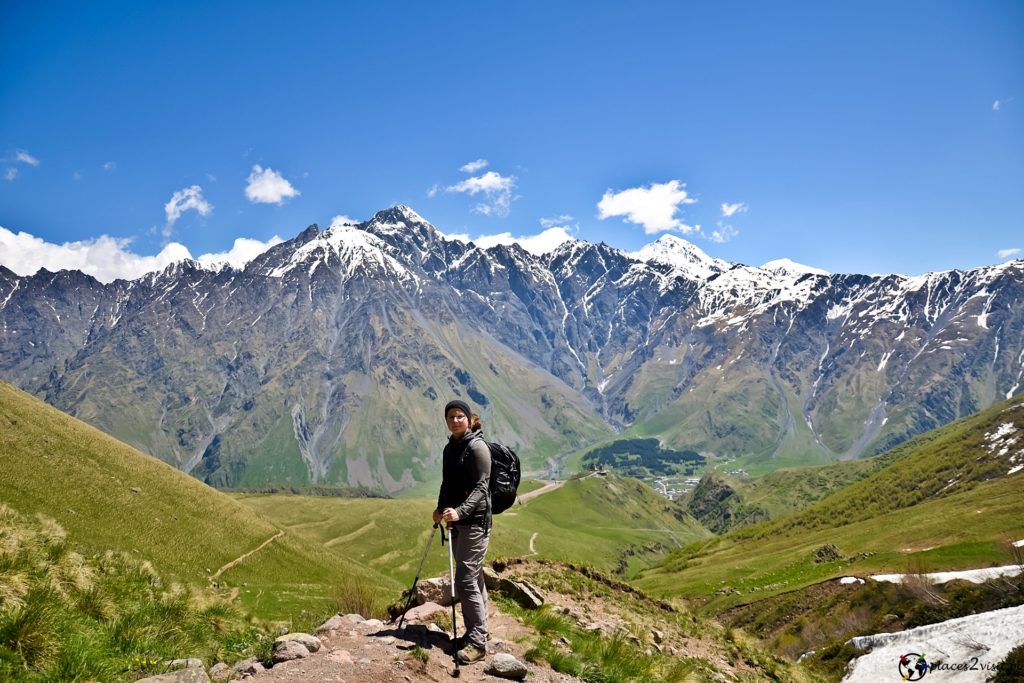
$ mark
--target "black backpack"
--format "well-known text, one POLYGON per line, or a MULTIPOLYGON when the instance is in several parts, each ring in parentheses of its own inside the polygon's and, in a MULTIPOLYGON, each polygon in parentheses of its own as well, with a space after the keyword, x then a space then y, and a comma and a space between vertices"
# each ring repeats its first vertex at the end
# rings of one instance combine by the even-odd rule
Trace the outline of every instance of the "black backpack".
POLYGON ((489 486, 491 498, 491 508, 492 514, 499 514, 513 505, 521 478, 521 468, 520 461, 515 451, 503 445, 484 440, 490 450, 491 458, 491 472, 489 486))

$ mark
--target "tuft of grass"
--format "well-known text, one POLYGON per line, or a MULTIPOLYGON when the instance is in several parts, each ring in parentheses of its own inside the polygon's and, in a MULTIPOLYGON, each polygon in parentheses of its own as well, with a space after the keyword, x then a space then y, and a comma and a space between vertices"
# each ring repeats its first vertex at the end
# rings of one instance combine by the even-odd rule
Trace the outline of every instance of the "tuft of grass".
POLYGON ((429 661, 430 657, 429 653, 425 649, 418 645, 416 645, 409 651, 409 655, 425 664, 429 661))
POLYGON ((335 587, 330 597, 329 602, 334 612, 342 614, 358 614, 367 619, 376 618, 384 620, 389 619, 389 605, 384 593, 371 581, 365 578, 356 576, 345 576, 335 587))

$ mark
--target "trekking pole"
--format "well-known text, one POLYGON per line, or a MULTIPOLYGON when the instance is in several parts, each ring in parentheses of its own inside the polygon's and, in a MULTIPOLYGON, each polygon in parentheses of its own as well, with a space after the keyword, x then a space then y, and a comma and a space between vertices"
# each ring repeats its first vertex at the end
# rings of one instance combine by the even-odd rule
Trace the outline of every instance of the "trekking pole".
MULTIPOLYGON (((453 551, 451 535, 453 531, 449 528, 448 546, 449 554, 450 576, 450 594, 452 606, 452 640, 454 668, 452 676, 456 678, 460 676, 459 662, 457 654, 457 638, 455 597, 455 575, 453 551)), ((444 530, 442 527, 442 545, 446 544, 444 530)))
MULTIPOLYGON (((398 631, 402 628, 403 621, 412 601, 415 597, 415 592, 423 566, 433 539, 439 525, 435 523, 423 552, 412 586, 410 589, 410 594, 403 611, 397 626, 398 631)), ((443 531, 442 538, 443 540, 443 531)))

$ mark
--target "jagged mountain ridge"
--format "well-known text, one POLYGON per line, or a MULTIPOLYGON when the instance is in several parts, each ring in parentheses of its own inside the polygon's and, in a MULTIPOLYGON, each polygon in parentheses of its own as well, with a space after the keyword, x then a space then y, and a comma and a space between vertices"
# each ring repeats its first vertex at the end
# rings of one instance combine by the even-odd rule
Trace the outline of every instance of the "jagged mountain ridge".
POLYGON ((381 211, 364 224, 339 223, 322 232, 314 225, 239 269, 208 270, 186 261, 131 282, 103 284, 80 272, 40 273, 23 278, 0 266, 0 376, 136 446, 216 485, 324 481, 402 490, 435 476, 441 407, 449 396, 462 396, 482 408, 491 436, 519 445, 533 470, 564 453, 627 429, 713 455, 782 463, 823 461, 872 453, 1020 391, 1024 366, 1024 262, 910 277, 818 274, 731 264, 708 256, 682 239, 666 236, 643 252, 645 261, 603 244, 572 241, 539 258, 514 245, 483 249, 446 237, 407 206, 381 211))

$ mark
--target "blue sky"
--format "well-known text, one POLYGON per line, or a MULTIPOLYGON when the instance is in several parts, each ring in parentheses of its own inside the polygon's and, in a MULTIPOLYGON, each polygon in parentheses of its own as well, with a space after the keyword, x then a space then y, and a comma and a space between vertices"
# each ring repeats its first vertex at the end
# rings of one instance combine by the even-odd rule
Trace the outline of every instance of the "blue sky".
POLYGON ((667 231, 690 240, 715 257, 757 265, 783 256, 834 272, 905 273, 972 267, 1024 255, 1024 35, 1024 2, 814 2, 486 3, 440 2, 352 3, 100 2, 88 3, 2 3, 0 17, 0 262, 16 270, 35 259, 62 265, 69 250, 115 253, 120 261, 166 254, 228 252, 239 238, 251 238, 250 250, 276 236, 288 239, 313 222, 325 227, 339 214, 361 220, 394 203, 408 204, 448 234, 533 236, 547 229, 633 251, 667 231))

